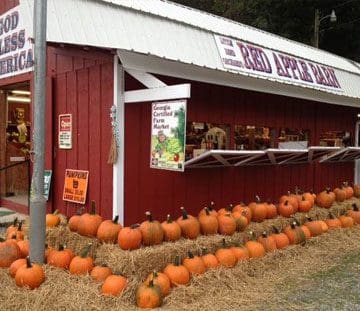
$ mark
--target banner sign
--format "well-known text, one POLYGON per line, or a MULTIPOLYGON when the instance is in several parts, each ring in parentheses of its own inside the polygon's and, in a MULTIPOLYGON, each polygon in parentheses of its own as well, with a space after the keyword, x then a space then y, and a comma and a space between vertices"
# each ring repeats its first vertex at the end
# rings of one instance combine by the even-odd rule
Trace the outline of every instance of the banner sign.
POLYGON ((285 81, 304 86, 310 86, 338 92, 342 92, 341 87, 334 68, 319 64, 272 50, 264 48, 248 43, 226 37, 215 35, 216 44, 221 57, 224 68, 255 75, 276 80, 285 81))
POLYGON ((176 100, 178 101, 162 102, 157 102, 152 104, 152 115, 151 138, 151 148, 150 167, 153 168, 177 171, 184 171, 185 154, 186 122, 186 100, 176 100))
POLYGON ((50 188, 51 186, 52 170, 45 170, 44 173, 44 196, 46 200, 47 202, 49 198, 50 188))
POLYGON ((62 114, 60 115, 59 116, 59 148, 62 149, 72 149, 72 115, 70 114, 62 114))
POLYGON ((65 175, 65 179, 63 195, 63 200, 75 203, 85 204, 86 200, 87 191, 89 171, 66 169, 65 175))
POLYGON ((19 12, 20 12, 19 7, 15 7, 0 16, 0 78, 4 78, 13 76, 27 72, 32 71, 34 66, 33 47, 31 42, 23 25, 22 17, 19 12))

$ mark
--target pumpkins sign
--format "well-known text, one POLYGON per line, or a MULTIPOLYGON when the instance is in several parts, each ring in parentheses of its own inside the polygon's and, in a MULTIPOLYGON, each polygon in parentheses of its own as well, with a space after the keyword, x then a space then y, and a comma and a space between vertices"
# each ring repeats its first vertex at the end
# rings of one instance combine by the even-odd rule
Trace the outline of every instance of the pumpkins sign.
POLYGON ((66 169, 65 174, 65 179, 63 195, 63 200, 75 203, 85 204, 87 192, 88 182, 89 171, 66 169))

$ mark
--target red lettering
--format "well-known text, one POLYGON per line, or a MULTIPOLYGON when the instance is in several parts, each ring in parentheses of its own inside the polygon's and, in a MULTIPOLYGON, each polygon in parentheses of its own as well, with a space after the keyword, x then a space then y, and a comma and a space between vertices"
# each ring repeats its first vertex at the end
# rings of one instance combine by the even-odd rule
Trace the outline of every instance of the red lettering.
POLYGON ((284 66, 285 71, 283 72, 285 72, 285 76, 289 77, 290 78, 291 78, 291 74, 290 76, 288 69, 290 69, 290 66, 289 57, 281 55, 280 53, 279 55, 280 59, 281 59, 284 66))
POLYGON ((254 65, 251 60, 249 52, 245 45, 240 42, 237 42, 238 47, 239 47, 244 60, 245 66, 246 68, 254 70, 254 65))

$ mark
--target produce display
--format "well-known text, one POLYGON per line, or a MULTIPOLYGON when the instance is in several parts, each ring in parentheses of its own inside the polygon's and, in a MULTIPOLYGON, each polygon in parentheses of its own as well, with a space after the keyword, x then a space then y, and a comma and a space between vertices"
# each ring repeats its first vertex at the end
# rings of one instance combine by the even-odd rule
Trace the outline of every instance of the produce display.
MULTIPOLYGON (((212 245, 210 253, 205 247, 201 251, 188 249, 187 255, 182 254, 175 257, 160 269, 151 273, 137 285, 135 302, 139 308, 154 308, 162 305, 164 297, 170 294, 174 287, 188 285, 192 278, 205 273, 210 269, 229 268, 235 267, 238 262, 264 257, 266 253, 284 249, 292 245, 304 245, 309 238, 317 237, 331 230, 342 228, 349 228, 360 223, 360 212, 356 203, 349 204, 348 208, 341 209, 336 214, 329 212, 327 218, 320 218, 316 215, 308 216, 315 203, 322 208, 328 209, 336 202, 344 202, 356 195, 360 195, 360 186, 351 187, 345 183, 333 191, 326 189, 317 195, 310 192, 302 193, 297 189, 294 193, 288 193, 280 197, 278 204, 262 201, 258 195, 254 201, 246 205, 242 203, 221 208, 216 211, 214 201, 202 209, 197 216, 189 215, 183 206, 180 210, 181 215, 175 222, 169 214, 166 220, 160 222, 154 219, 150 210, 145 215, 146 219, 140 224, 124 227, 118 224, 118 216, 111 220, 104 220, 96 213, 95 202, 91 202, 91 212, 74 215, 69 219, 67 231, 90 238, 95 243, 113 244, 120 250, 131 252, 141 249, 151 248, 166 242, 170 243, 197 240, 199 236, 219 235, 223 236, 220 244, 212 245), (274 226, 262 231, 249 231, 245 233, 243 240, 233 240, 232 236, 245 230, 252 223, 260 223, 268 219, 278 218, 289 219, 288 225, 283 227, 274 226)), ((76 255, 73 250, 62 244, 47 246, 45 254, 47 265, 67 271, 71 274, 85 277, 88 274, 94 282, 100 284, 99 290, 101 294, 110 297, 117 297, 122 295, 129 285, 130 275, 119 274, 110 266, 99 264, 89 252, 93 243, 89 243, 76 255)), ((24 239, 26 235, 22 227, 23 223, 15 219, 13 224, 6 229, 6 240, 0 241, 0 268, 6 268, 17 286, 32 289, 39 287, 46 279, 44 268, 31 262, 29 258, 29 241, 24 239)), ((59 213, 55 212, 47 215, 47 230, 55 230, 63 225, 59 213)))

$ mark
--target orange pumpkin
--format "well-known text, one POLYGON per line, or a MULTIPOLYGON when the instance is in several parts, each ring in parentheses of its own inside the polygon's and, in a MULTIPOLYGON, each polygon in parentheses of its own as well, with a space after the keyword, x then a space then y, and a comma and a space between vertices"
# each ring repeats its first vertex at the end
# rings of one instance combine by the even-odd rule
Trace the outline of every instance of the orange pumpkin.
POLYGON ((96 210, 95 201, 91 201, 91 208, 90 213, 86 213, 80 216, 79 222, 78 223, 77 232, 82 235, 85 236, 92 237, 96 237, 97 231, 102 221, 102 219, 100 215, 96 214, 96 210))
POLYGON ((21 257, 24 258, 28 256, 29 254, 29 250, 30 246, 29 244, 29 240, 19 240, 21 241, 17 241, 17 246, 18 244, 21 253, 21 257))
POLYGON ((206 267, 201 257, 197 256, 194 256, 191 251, 188 251, 188 257, 183 259, 183 263, 182 261, 183 266, 185 266, 192 275, 199 275, 205 273, 206 269, 206 267))
POLYGON ((353 218, 354 219, 354 223, 356 224, 360 224, 360 212, 356 204, 354 204, 356 203, 352 204, 352 210, 348 211, 347 215, 353 218))
POLYGON ((15 278, 16 273, 19 268, 26 265, 27 262, 25 258, 21 258, 16 260, 10 265, 9 269, 9 273, 11 277, 15 278))
POLYGON ((7 240, 14 239, 18 241, 24 239, 24 234, 22 228, 23 222, 19 222, 18 226, 17 226, 16 230, 12 230, 6 237, 7 240))
POLYGON ((311 201, 306 199, 304 195, 303 195, 301 200, 299 201, 298 206, 298 212, 306 213, 309 212, 313 205, 313 200, 311 201))
POLYGON ((294 214, 294 210, 293 205, 289 202, 291 201, 285 200, 287 201, 280 202, 278 208, 278 212, 281 216, 289 218, 290 217, 294 214))
POLYGON ((91 245, 92 244, 89 244, 85 247, 84 247, 79 256, 75 256, 71 261, 70 265, 69 266, 69 270, 71 274, 80 275, 85 275, 89 273, 90 273, 94 266, 94 260, 90 257, 88 257, 88 253, 90 249, 91 245))
POLYGON ((245 247, 234 246, 230 247, 230 249, 233 253, 238 261, 246 260, 249 259, 249 252, 247 248, 245 247))
POLYGON ((237 258, 234 253, 230 248, 224 247, 219 249, 215 252, 215 255, 220 265, 225 267, 230 268, 235 266, 237 262, 237 258))
POLYGON ((142 235, 139 229, 140 224, 135 224, 129 227, 125 227, 120 230, 118 237, 118 243, 120 247, 124 250, 132 250, 140 248, 142 240, 142 235))
POLYGON ((328 187, 327 189, 323 191, 316 196, 316 203, 319 207, 326 208, 330 208, 334 202, 335 200, 335 195, 333 192, 332 193, 328 187))
POLYGON ((154 220, 153 219, 151 212, 147 211, 146 216, 147 220, 141 223, 140 227, 139 228, 141 232, 142 236, 142 243, 147 246, 161 244, 164 238, 164 233, 162 229, 161 225, 158 221, 154 220))
POLYGON ((245 243, 245 247, 248 249, 250 258, 257 258, 262 257, 265 255, 266 251, 263 245, 260 242, 250 240, 245 243))
POLYGON ((199 222, 200 226, 201 233, 204 235, 209 235, 216 234, 218 231, 219 225, 217 217, 210 213, 210 209, 209 211, 208 208, 205 208, 205 213, 198 217, 199 222))
POLYGON ((296 225, 296 222, 292 222, 289 226, 285 227, 283 231, 287 236, 291 245, 295 244, 299 244, 304 245, 306 241, 306 237, 304 232, 301 228, 296 225))
POLYGON ((258 242, 260 242, 263 246, 265 248, 266 252, 270 252, 276 250, 277 248, 276 241, 274 237, 270 235, 271 236, 268 236, 266 231, 265 230, 259 238, 258 237, 258 242))
POLYGON ((312 236, 310 231, 307 226, 303 225, 301 226, 300 227, 303 232, 305 236, 306 240, 310 239, 312 236))
POLYGON ((42 267, 36 264, 32 264, 28 256, 26 259, 26 265, 19 267, 15 275, 15 282, 17 286, 22 287, 27 287, 30 289, 38 288, 44 281, 45 279, 45 273, 42 267))
POLYGON ((360 185, 358 184, 354 184, 353 188, 354 192, 354 196, 358 198, 360 197, 360 185))
POLYGON ((244 205, 244 203, 240 203, 233 208, 232 212, 235 213, 239 212, 240 213, 246 217, 248 221, 249 224, 252 218, 252 214, 251 209, 247 206, 244 205))
POLYGON ((103 295, 110 296, 115 296, 113 297, 119 296, 121 292, 122 293, 125 288, 127 284, 127 280, 124 276, 118 275, 109 275, 105 280, 102 286, 101 291, 103 295))
POLYGON ((354 194, 354 191, 352 187, 348 185, 348 182, 344 182, 343 185, 343 187, 346 193, 346 199, 350 199, 354 194))
POLYGON ((164 240, 167 241, 175 241, 180 239, 181 235, 181 229, 178 223, 172 220, 171 216, 168 213, 167 218, 167 220, 161 223, 161 226, 164 233, 164 240))
POLYGON ((320 224, 322 228, 323 233, 326 233, 328 230, 329 229, 325 221, 321 220, 318 220, 318 221, 320 224))
POLYGON ((337 202, 341 202, 345 201, 347 194, 344 188, 342 187, 340 188, 335 188, 333 192, 335 193, 335 197, 337 202))
POLYGON ((267 213, 266 214, 266 219, 270 219, 274 218, 278 215, 276 206, 269 201, 266 203, 265 204, 267 213))
POLYGON ((279 249, 282 249, 287 247, 288 245, 289 247, 290 242, 288 237, 285 233, 281 233, 274 225, 273 228, 273 232, 275 233, 271 235, 274 237, 276 243, 276 247, 279 249))
POLYGON ((116 243, 118 237, 119 231, 120 231, 122 227, 118 222, 119 216, 115 216, 113 220, 106 220, 101 223, 98 228, 97 233, 97 238, 102 241, 108 243, 116 243))
POLYGON ((315 237, 321 235, 323 232, 323 226, 321 222, 319 221, 313 221, 310 217, 306 217, 307 221, 304 224, 309 230, 311 234, 312 237, 315 237))
POLYGON ((280 204, 285 202, 288 201, 288 202, 293 208, 293 213, 296 213, 298 210, 298 199, 297 195, 291 194, 289 190, 288 193, 288 194, 280 197, 279 202, 280 204))
POLYGON ((252 213, 252 220, 256 222, 261 222, 266 219, 267 211, 265 204, 261 203, 259 196, 256 196, 256 202, 253 202, 249 204, 249 207, 252 213))
POLYGON ((317 195, 311 192, 305 192, 305 194, 304 192, 302 196, 306 199, 304 200, 306 200, 311 202, 311 206, 312 208, 315 203, 316 196, 317 195))
POLYGON ((245 215, 245 211, 241 212, 233 212, 232 215, 234 217, 236 224, 236 230, 239 231, 244 231, 248 225, 248 219, 245 215))
POLYGON ((218 215, 217 211, 215 209, 215 204, 216 203, 212 202, 209 204, 210 205, 205 207, 199 212, 198 217, 199 218, 204 215, 206 214, 206 208, 209 211, 210 215, 217 217, 218 215))
POLYGON ((71 217, 70 218, 68 222, 68 227, 71 231, 76 232, 78 229, 78 225, 79 221, 84 209, 84 207, 80 207, 82 208, 77 209, 76 214, 71 217))
POLYGON ((172 264, 168 264, 165 268, 163 272, 167 275, 173 287, 174 286, 182 285, 186 285, 189 283, 190 279, 190 273, 186 267, 180 264, 180 257, 176 255, 175 262, 172 264))
POLYGON ((46 214, 46 227, 55 227, 59 225, 60 223, 60 218, 58 214, 58 210, 55 210, 54 213, 46 214))
POLYGON ((90 275, 94 281, 95 280, 97 282, 104 282, 108 276, 112 275, 112 269, 106 266, 95 266, 91 271, 90 275))
POLYGON ((339 219, 334 217, 332 213, 329 213, 329 218, 325 220, 326 223, 329 229, 331 229, 342 228, 342 224, 340 220, 339 219))
POLYGON ((16 260, 20 258, 21 258, 21 252, 19 247, 14 239, 10 240, 7 240, 3 242, 0 242, 0 268, 8 267, 16 260))
POLYGON ((50 265, 60 268, 64 269, 68 269, 71 261, 72 259, 68 251, 65 251, 63 245, 59 245, 59 246, 58 250, 53 250, 49 255, 47 259, 47 263, 50 265))
POLYGON ((147 284, 143 284, 137 289, 136 294, 136 303, 139 308, 156 308, 161 306, 162 305, 163 297, 161 290, 161 289, 158 285, 154 284, 153 280, 152 280, 147 284))
POLYGON ((227 235, 233 235, 236 230, 237 225, 235 220, 230 213, 229 213, 222 215, 220 214, 218 217, 219 228, 218 229, 220 234, 227 235))
POLYGON ((161 272, 157 272, 155 271, 149 275, 146 279, 144 283, 145 285, 149 285, 151 281, 152 281, 154 285, 158 285, 160 287, 162 295, 165 297, 166 296, 170 293, 171 285, 170 280, 166 274, 161 272))
POLYGON ((217 268, 219 266, 219 262, 215 255, 211 253, 207 253, 207 252, 206 248, 203 248, 202 253, 202 259, 207 269, 217 268))
POLYGON ((354 224, 354 219, 351 217, 343 215, 342 215, 338 217, 340 218, 339 219, 341 223, 343 228, 349 228, 353 226, 354 224))
POLYGON ((18 219, 16 216, 13 221, 12 225, 8 226, 5 232, 5 236, 12 236, 12 233, 17 231, 18 225, 18 219))
POLYGON ((200 233, 200 224, 197 218, 191 215, 188 215, 184 207, 182 207, 181 206, 182 216, 177 219, 177 223, 178 223, 180 227, 182 232, 182 236, 189 239, 194 239, 198 237, 200 233))

